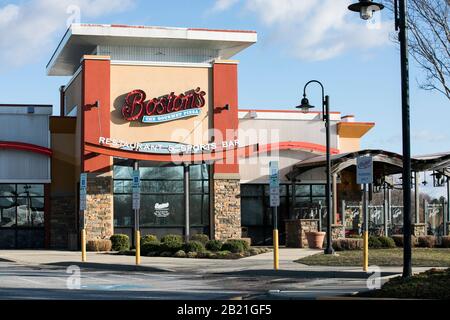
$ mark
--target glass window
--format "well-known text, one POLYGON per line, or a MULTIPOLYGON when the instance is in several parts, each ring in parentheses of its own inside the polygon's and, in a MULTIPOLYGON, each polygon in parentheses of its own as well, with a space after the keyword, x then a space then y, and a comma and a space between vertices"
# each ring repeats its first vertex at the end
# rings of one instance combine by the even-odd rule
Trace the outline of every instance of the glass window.
POLYGON ((296 185, 296 195, 301 196, 307 196, 309 197, 311 192, 310 187, 310 185, 296 185))
POLYGON ((311 202, 311 198, 309 197, 296 197, 296 201, 297 205, 306 204, 310 204, 311 202))
POLYGON ((44 185, 40 184, 0 184, 0 227, 4 228, 25 227, 43 227, 45 214, 44 213, 45 204, 44 199, 44 185))
POLYGON ((16 195, 16 186, 13 184, 0 184, 0 196, 12 196, 16 195))
POLYGON ((42 185, 24 184, 21 184, 17 185, 17 191, 19 196, 44 196, 44 186, 42 185))
POLYGON ((132 195, 114 195, 114 227, 132 227, 134 224, 134 214, 132 208, 132 195))
POLYGON ((263 185, 258 185, 245 184, 241 185, 241 195, 242 197, 249 196, 262 196, 263 185))
POLYGON ((132 179, 133 169, 131 166, 127 166, 115 165, 113 169, 114 179, 132 179))
POLYGON ((190 192, 193 193, 202 193, 206 194, 209 193, 209 182, 207 181, 190 181, 190 192))
POLYGON ((241 210, 242 226, 264 225, 264 202, 262 197, 245 197, 241 199, 241 210))
POLYGON ((209 175, 208 174, 208 165, 202 164, 204 165, 196 165, 190 166, 190 179, 197 180, 208 180, 209 175))
POLYGON ((115 180, 114 183, 114 193, 132 193, 132 181, 128 180, 115 180))
POLYGON ((325 185, 312 185, 312 196, 325 196, 325 185))
POLYGON ((184 195, 170 195, 161 194, 157 195, 141 195, 141 209, 140 224, 144 227, 148 227, 162 225, 180 226, 180 227, 184 226, 184 195))
POLYGON ((209 219, 208 215, 209 209, 209 197, 206 195, 190 195, 190 221, 192 225, 209 225, 209 219))
POLYGON ((14 201, 10 201, 6 199, 0 199, 0 203, 1 205, 2 203, 2 207, 0 207, 0 227, 8 228, 13 227, 16 225, 16 208, 14 204, 14 201), (6 206, 3 206, 4 203, 5 205, 5 200, 9 202, 6 206))
MULTIPOLYGON (((287 196, 287 185, 280 185, 279 188, 280 196, 287 196)), ((270 187, 269 185, 265 185, 265 196, 269 196, 270 194, 270 187)))
POLYGON ((183 181, 165 181, 141 180, 141 193, 183 193, 184 188, 183 181))
POLYGON ((181 166, 175 166, 173 167, 146 167, 140 168, 140 175, 141 179, 158 180, 184 180, 184 168, 181 166))

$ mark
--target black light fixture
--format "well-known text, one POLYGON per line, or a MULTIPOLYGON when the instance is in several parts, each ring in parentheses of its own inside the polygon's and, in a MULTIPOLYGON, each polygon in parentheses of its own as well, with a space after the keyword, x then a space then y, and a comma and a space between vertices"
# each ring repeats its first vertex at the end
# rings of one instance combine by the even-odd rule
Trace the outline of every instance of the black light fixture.
POLYGON ((215 109, 214 111, 215 113, 219 113, 225 110, 228 111, 230 110, 230 106, 231 105, 227 104, 222 107, 217 107, 213 109, 215 109))
MULTIPOLYGON (((411 203, 411 187, 412 177, 411 170, 410 117, 409 84, 409 69, 408 44, 407 35, 408 31, 407 24, 407 9, 406 0, 393 0, 394 10, 395 30, 398 31, 398 37, 400 45, 401 84, 402 108, 402 132, 403 180, 403 234, 404 238, 403 259, 403 277, 408 278, 412 276, 412 241, 411 236, 412 232, 411 203)), ((354 12, 359 12, 362 19, 367 20, 371 18, 374 12, 385 8, 382 4, 367 0, 362 0, 349 6, 348 9, 354 12)))
POLYGON ((325 122, 326 132, 326 178, 327 182, 326 187, 326 192, 327 220, 327 230, 326 235, 327 239, 327 243, 326 247, 324 251, 325 254, 333 254, 334 250, 332 246, 332 216, 333 214, 331 206, 332 206, 331 191, 331 160, 330 131, 330 123, 329 100, 329 96, 325 94, 324 87, 322 83, 316 80, 310 80, 304 87, 303 94, 303 98, 300 105, 295 107, 306 113, 315 106, 310 105, 308 98, 307 100, 306 90, 309 84, 314 83, 319 84, 322 90, 322 112, 323 116, 322 120, 325 122))
POLYGON ((352 4, 348 7, 348 9, 355 12, 359 12, 360 14, 361 19, 366 20, 368 20, 372 18, 374 12, 382 10, 384 7, 384 5, 379 3, 374 2, 369 0, 359 0, 359 2, 352 4))
POLYGON ((444 175, 440 172, 439 171, 435 171, 431 174, 433 177, 433 186, 436 187, 442 187, 445 185, 446 179, 444 175))
POLYGON ((315 108, 315 107, 309 104, 309 100, 307 99, 305 94, 304 93, 304 97, 301 101, 301 104, 295 107, 298 109, 301 109, 302 112, 306 113, 311 109, 315 108))

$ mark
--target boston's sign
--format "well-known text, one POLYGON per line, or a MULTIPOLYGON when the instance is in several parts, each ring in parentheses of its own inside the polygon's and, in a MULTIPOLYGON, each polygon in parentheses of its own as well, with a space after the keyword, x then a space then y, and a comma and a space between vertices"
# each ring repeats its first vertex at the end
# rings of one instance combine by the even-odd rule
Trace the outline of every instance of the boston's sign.
POLYGON ((146 93, 142 90, 132 90, 126 97, 124 106, 122 108, 122 116, 128 121, 141 121, 144 123, 158 123, 170 121, 199 115, 206 102, 205 98, 206 93, 199 88, 197 88, 188 92, 177 95, 173 92, 168 95, 152 99, 147 101, 146 93))

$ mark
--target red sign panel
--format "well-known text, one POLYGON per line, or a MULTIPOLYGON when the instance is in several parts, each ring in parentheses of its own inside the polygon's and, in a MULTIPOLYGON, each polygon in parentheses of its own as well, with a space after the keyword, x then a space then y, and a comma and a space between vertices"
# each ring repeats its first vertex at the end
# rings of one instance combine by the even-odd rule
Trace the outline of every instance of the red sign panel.
POLYGON ((142 90, 132 90, 126 97, 124 106, 122 108, 122 116, 128 121, 133 121, 142 120, 143 117, 158 116, 174 113, 177 113, 185 110, 194 109, 198 109, 204 107, 206 102, 205 98, 206 93, 199 88, 195 88, 197 89, 189 91, 184 94, 177 95, 173 92, 168 95, 146 101, 146 93, 142 90))

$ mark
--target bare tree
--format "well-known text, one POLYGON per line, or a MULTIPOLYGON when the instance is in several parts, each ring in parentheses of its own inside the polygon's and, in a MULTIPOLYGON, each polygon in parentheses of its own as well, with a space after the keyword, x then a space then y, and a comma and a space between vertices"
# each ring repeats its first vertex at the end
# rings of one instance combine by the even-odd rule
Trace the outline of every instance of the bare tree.
MULTIPOLYGON (((450 33, 449 22, 450 0, 408 0, 408 17, 409 39, 409 51, 411 55, 425 73, 424 79, 417 80, 421 89, 438 91, 450 100, 450 33)), ((382 0, 383 4, 392 11, 394 10, 393 2, 397 0, 382 0)))

